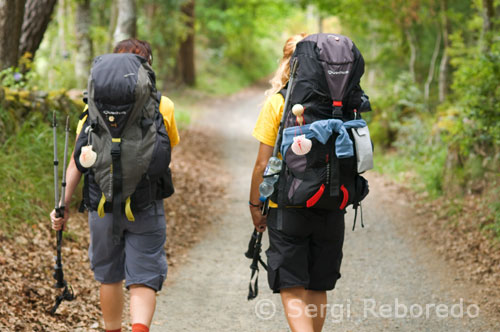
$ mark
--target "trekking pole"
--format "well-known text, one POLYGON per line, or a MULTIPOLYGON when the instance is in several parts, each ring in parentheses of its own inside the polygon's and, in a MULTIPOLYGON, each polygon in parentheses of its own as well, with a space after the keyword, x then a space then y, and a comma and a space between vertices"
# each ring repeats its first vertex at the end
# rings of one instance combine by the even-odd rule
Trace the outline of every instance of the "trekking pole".
POLYGON ((274 193, 274 184, 278 181, 282 166, 282 161, 277 158, 282 139, 284 122, 286 118, 289 102, 291 91, 293 88, 293 84, 298 66, 298 58, 292 58, 290 77, 288 84, 288 87, 286 92, 283 111, 276 140, 274 146, 272 155, 269 160, 263 176, 264 180, 259 187, 259 191, 261 195, 261 202, 263 200, 262 215, 267 215, 269 208, 269 197, 274 193))
MULTIPOLYGON (((282 137, 284 120, 285 122, 291 91, 298 66, 298 62, 297 58, 293 58, 291 64, 291 69, 287 92, 286 92, 283 112, 279 127, 277 138, 273 149, 273 153, 269 160, 265 171, 263 175, 263 182, 259 185, 260 200, 264 202, 262 209, 262 215, 267 215, 269 208, 269 197, 273 194, 275 184, 278 180, 282 167, 282 161, 277 158, 282 137)), ((251 272, 249 287, 249 293, 247 299, 251 300, 257 297, 258 293, 258 287, 259 261, 266 271, 267 270, 267 266, 260 256, 262 244, 262 232, 258 232, 255 228, 250 239, 248 249, 244 256, 253 260, 250 266, 251 272)))
MULTIPOLYGON (((56 218, 64 218, 65 210, 65 203, 66 173, 66 169, 68 150, 69 119, 69 115, 66 119, 65 134, 65 141, 63 165, 63 169, 61 193, 62 203, 59 199, 58 184, 58 165, 59 163, 57 155, 57 129, 56 114, 54 110, 53 117, 54 152, 54 182, 56 218)), ((63 293, 56 297, 56 302, 50 313, 54 315, 62 300, 72 301, 75 297, 72 288, 68 287, 67 283, 64 279, 61 250, 62 246, 62 239, 63 231, 62 229, 56 232, 57 244, 56 248, 57 252, 55 259, 54 273, 53 276, 56 282, 53 286, 57 289, 64 288, 63 293)))
POLYGON ((286 93, 282 117, 280 123, 280 125, 272 156, 277 157, 279 150, 279 145, 281 144, 281 140, 283 132, 283 126, 286 116, 286 112, 288 108, 290 94, 293 87, 293 82, 295 78, 297 69, 298 67, 298 60, 297 58, 293 58, 291 66, 291 70, 289 82, 289 86, 286 93))
POLYGON ((256 298, 258 294, 258 280, 259 268, 258 264, 261 263, 265 270, 267 270, 267 266, 262 259, 260 255, 262 246, 261 242, 263 233, 254 229, 253 233, 249 242, 248 250, 245 254, 246 257, 252 259, 252 262, 250 266, 251 271, 251 275, 249 285, 249 292, 247 298, 249 300, 256 298))

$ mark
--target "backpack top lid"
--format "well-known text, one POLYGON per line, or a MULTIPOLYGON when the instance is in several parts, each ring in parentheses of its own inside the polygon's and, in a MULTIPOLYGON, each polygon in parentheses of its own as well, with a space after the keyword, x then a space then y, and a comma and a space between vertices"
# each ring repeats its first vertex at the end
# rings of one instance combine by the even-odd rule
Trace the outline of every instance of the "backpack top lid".
POLYGON ((334 106, 340 106, 350 110, 359 106, 361 102, 361 88, 359 87, 360 79, 364 72, 364 60, 361 54, 351 39, 345 36, 337 34, 320 33, 307 36, 298 43, 292 58, 298 58, 299 63, 292 93, 292 104, 301 103, 307 108, 308 104, 312 104, 316 107, 322 108, 321 113, 326 113, 326 108, 332 107, 332 102, 336 102, 334 106), (324 106, 317 105, 322 103, 324 106))
MULTIPOLYGON (((148 63, 146 59, 139 55, 130 53, 113 53, 99 56, 94 59, 91 74, 91 79, 93 80, 95 89, 94 100, 99 103, 113 105, 125 105, 135 103, 135 89, 137 82, 139 69, 143 64, 148 63)), ((152 80, 154 85, 154 74, 152 71, 152 80)))
POLYGON ((88 83, 89 101, 89 109, 94 107, 105 117, 113 116, 114 121, 103 121, 107 124, 113 123, 117 125, 108 127, 114 137, 119 137, 121 132, 117 132, 117 129, 123 129, 130 115, 136 104, 146 101, 144 97, 156 91, 155 84, 155 75, 145 58, 136 54, 128 53, 113 53, 99 56, 94 59, 88 83))

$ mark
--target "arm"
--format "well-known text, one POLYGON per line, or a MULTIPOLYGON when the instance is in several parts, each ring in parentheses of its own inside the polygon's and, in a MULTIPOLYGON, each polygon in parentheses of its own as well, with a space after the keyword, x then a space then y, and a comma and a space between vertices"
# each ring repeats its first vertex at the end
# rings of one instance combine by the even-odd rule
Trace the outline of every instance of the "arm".
POLYGON ((65 203, 65 207, 64 218, 55 218, 55 210, 52 211, 50 215, 52 222, 52 228, 57 231, 65 228, 66 223, 69 218, 69 208, 74 191, 78 184, 81 178, 82 173, 77 169, 74 159, 74 153, 73 151, 66 173, 66 189, 64 201, 65 203))
POLYGON ((255 227, 257 231, 261 232, 265 231, 266 227, 266 216, 262 216, 261 209, 262 203, 259 199, 260 196, 259 191, 259 186, 263 179, 262 175, 263 175, 269 159, 271 156, 273 151, 273 147, 265 144, 264 143, 260 143, 259 151, 257 157, 253 171, 252 176, 250 194, 249 200, 252 205, 249 205, 250 211, 253 221, 255 227), (259 206, 251 206, 253 205, 257 205, 259 206))

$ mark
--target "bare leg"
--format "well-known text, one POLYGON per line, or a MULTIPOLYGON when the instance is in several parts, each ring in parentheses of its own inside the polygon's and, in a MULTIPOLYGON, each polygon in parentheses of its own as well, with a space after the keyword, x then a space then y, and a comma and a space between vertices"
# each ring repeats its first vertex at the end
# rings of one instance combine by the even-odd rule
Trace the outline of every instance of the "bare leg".
POLYGON ((148 287, 141 285, 130 285, 130 312, 132 324, 140 323, 149 327, 151 323, 155 309, 156 303, 156 292, 152 289, 148 287))
POLYGON ((123 290, 122 281, 116 283, 110 284, 101 284, 100 289, 100 303, 106 330, 113 330, 120 329, 121 327, 123 308, 124 303, 123 296, 123 290))
POLYGON ((287 320, 292 332, 315 332, 313 318, 308 313, 307 300, 308 302, 308 292, 302 287, 295 287, 293 288, 281 289, 280 293, 287 320))
POLYGON ((315 308, 317 308, 317 312, 312 316, 313 322, 314 332, 321 332, 325 321, 327 310, 327 298, 326 291, 319 291, 307 290, 307 303, 311 305, 315 308))

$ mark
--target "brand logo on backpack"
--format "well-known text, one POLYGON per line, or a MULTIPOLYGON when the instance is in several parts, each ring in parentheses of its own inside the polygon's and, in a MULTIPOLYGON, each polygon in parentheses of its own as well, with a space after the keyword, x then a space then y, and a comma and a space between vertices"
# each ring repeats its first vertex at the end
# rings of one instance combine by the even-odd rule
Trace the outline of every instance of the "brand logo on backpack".
POLYGON ((331 75, 345 75, 349 74, 349 73, 348 69, 347 71, 336 71, 328 70, 328 74, 331 75))
POLYGON ((109 111, 105 110, 101 112, 106 115, 125 115, 128 113, 124 111, 123 112, 113 111, 109 111))

